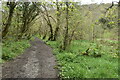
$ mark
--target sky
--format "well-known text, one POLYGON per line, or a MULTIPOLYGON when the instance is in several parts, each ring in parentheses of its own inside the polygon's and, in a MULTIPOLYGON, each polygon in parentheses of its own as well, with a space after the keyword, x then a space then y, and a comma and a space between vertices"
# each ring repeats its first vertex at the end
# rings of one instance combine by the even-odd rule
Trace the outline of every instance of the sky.
POLYGON ((112 1, 117 1, 118 2, 120 0, 81 0, 81 4, 87 4, 96 3, 100 4, 101 3, 112 3, 112 1))
MULTIPOLYGON (((118 2, 119 0, 70 0, 70 1, 81 2, 81 4, 92 4, 92 3, 98 3, 99 5, 100 3, 112 3, 112 1, 117 1, 118 2)), ((49 0, 30 0, 30 1, 49 1, 49 0)), ((2 1, 7 1, 7 0, 2 0, 2 1)), ((27 1, 27 0, 22 0, 22 1, 27 1)), ((56 0, 52 0, 52 1, 56 1, 56 0)), ((1 0, 0 0, 0 3, 1 3, 1 0)), ((66 1, 66 0, 63 0, 63 1, 66 1)), ((61 1, 61 0, 58 0, 61 1)), ((29 0, 28 1, 29 1, 29 0)))

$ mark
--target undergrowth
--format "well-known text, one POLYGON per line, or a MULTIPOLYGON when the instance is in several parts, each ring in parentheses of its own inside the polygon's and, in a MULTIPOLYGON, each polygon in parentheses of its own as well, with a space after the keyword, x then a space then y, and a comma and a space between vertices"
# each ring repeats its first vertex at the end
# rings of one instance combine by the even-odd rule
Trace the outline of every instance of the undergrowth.
POLYGON ((110 46, 94 43, 92 43, 88 41, 81 41, 75 40, 77 41, 73 41, 68 50, 64 51, 60 51, 59 47, 57 46, 60 45, 56 42, 55 41, 51 41, 47 42, 47 44, 51 45, 54 50, 54 55, 55 53, 58 63, 58 68, 60 71, 59 73, 61 78, 118 78, 118 63, 117 48, 113 47, 114 46, 110 46), (89 55, 83 55, 83 53, 85 53, 88 48, 90 48, 89 51, 89 55), (99 55, 98 54, 102 56, 97 57, 93 55, 97 55, 95 54, 99 55))
POLYGON ((30 46, 29 41, 27 40, 13 41, 15 40, 11 41, 8 40, 4 41, 3 40, 2 47, 2 55, 1 53, 2 57, 0 63, 1 61, 1 63, 5 61, 10 60, 16 57, 24 52, 24 50, 30 46))

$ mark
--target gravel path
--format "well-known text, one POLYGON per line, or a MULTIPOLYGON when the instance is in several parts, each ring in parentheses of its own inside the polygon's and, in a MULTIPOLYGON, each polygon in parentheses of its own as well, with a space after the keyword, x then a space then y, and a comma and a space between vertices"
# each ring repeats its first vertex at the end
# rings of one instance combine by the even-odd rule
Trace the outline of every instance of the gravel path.
POLYGON ((56 62, 54 55, 52 53, 52 49, 48 46, 42 41, 37 38, 34 39, 36 40, 29 42, 31 43, 31 47, 27 49, 24 53, 24 54, 21 55, 15 59, 4 64, 3 63, 2 70, 2 78, 58 78, 58 72, 56 68, 55 70, 56 62))

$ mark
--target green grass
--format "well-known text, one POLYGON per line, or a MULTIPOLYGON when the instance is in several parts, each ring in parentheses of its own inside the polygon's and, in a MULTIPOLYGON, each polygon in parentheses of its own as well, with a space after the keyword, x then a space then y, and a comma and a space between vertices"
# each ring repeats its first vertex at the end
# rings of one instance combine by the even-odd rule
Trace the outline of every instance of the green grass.
POLYGON ((96 43, 91 43, 87 41, 75 41, 72 43, 67 51, 61 51, 61 53, 58 47, 58 43, 53 41, 49 41, 47 44, 51 45, 54 50, 54 54, 55 54, 58 61, 58 65, 59 65, 58 67, 60 71, 60 77, 65 78, 118 78, 118 62, 117 49, 110 46, 98 44, 96 43), (89 52, 89 56, 85 56, 81 54, 83 53, 89 48, 90 48, 89 52), (101 57, 94 57, 94 53, 101 54, 101 57))
POLYGON ((30 45, 28 40, 22 40, 20 41, 4 41, 2 44, 2 56, 1 63, 3 61, 10 60, 14 58, 23 53, 25 49, 29 47, 30 45))

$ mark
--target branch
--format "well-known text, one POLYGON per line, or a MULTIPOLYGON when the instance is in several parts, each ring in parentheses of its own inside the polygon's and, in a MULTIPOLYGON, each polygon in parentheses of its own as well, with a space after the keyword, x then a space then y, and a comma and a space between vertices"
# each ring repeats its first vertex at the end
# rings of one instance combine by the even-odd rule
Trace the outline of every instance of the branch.
POLYGON ((114 2, 112 2, 112 5, 106 9, 107 11, 113 7, 114 6, 114 2))
POLYGON ((108 9, 110 9, 114 6, 116 5, 114 4, 115 2, 118 3, 117 1, 113 1, 111 6, 107 8, 105 13, 108 13, 106 12, 110 10, 108 9))
POLYGON ((48 16, 51 17, 54 21, 56 24, 56 21, 52 16, 48 16))

